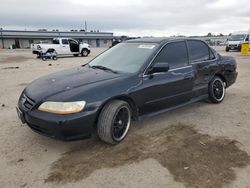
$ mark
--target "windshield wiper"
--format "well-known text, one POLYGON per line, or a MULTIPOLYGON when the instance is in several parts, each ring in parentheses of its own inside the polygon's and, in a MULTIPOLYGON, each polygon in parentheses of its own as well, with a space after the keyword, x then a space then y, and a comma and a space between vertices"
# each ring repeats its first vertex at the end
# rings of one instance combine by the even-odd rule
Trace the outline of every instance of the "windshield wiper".
POLYGON ((113 72, 114 73, 118 73, 118 72, 110 68, 104 66, 98 65, 94 65, 89 67, 96 69, 94 68, 101 69, 107 71, 113 72))

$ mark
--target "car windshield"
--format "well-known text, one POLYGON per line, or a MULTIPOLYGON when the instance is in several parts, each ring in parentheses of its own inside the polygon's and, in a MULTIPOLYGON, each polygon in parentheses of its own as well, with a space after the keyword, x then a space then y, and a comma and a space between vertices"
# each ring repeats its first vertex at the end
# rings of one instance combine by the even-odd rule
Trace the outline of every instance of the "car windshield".
POLYGON ((92 67, 105 67, 114 71, 120 72, 133 73, 137 72, 142 66, 153 52, 157 45, 158 44, 150 43, 121 43, 117 45, 108 50, 91 61, 89 64, 92 67))
POLYGON ((242 34, 238 34, 240 35, 232 35, 229 39, 229 41, 243 41, 244 40, 246 35, 242 34))

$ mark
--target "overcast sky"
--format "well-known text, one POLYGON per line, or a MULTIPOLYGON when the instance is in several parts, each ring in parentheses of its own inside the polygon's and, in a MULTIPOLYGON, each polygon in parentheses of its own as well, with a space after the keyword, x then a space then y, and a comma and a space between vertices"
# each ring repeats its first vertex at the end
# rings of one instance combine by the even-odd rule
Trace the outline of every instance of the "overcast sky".
POLYGON ((111 31, 116 35, 143 36, 156 36, 185 35, 204 35, 210 32, 217 34, 222 33, 227 34, 234 31, 247 30, 250 28, 250 4, 249 0, 161 0, 38 0, 0 0, 0 27, 7 29, 20 29, 35 30, 41 28, 67 30, 84 28, 84 21, 87 20, 89 30, 111 31))

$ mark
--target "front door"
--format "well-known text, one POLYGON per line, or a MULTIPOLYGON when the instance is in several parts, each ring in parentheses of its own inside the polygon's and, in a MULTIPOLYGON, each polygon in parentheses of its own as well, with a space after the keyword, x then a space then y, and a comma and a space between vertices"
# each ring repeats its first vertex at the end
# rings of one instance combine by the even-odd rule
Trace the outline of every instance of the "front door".
POLYGON ((188 102, 191 98, 191 94, 193 86, 194 73, 191 65, 189 65, 188 60, 187 49, 185 41, 180 41, 176 42, 173 42, 166 45, 157 56, 152 64, 153 67, 156 63, 165 62, 169 64, 170 68, 169 72, 160 73, 156 73, 151 75, 146 73, 143 78, 142 90, 141 96, 143 96, 143 104, 140 110, 140 114, 145 114, 161 110, 182 104, 188 102))
POLYGON ((75 53, 73 54, 78 53, 79 53, 79 43, 77 41, 70 39, 69 40, 70 49, 71 53, 75 53))

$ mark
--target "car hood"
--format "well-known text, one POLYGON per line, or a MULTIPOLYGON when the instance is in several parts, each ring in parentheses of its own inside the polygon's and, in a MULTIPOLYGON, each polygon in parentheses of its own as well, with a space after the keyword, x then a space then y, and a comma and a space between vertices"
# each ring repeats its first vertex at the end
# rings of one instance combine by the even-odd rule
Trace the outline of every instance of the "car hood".
POLYGON ((26 95, 37 102, 59 93, 79 87, 100 82, 104 82, 108 80, 115 79, 122 76, 122 74, 116 74, 111 72, 98 69, 94 69, 89 67, 90 66, 82 66, 84 67, 79 67, 59 72, 45 76, 38 79, 29 84, 24 91, 26 95))

